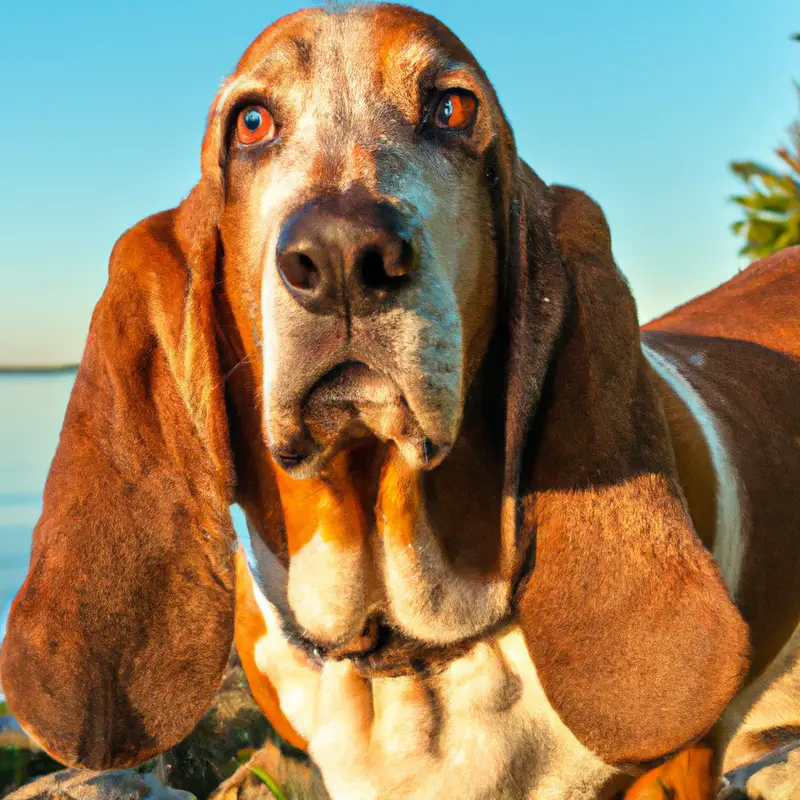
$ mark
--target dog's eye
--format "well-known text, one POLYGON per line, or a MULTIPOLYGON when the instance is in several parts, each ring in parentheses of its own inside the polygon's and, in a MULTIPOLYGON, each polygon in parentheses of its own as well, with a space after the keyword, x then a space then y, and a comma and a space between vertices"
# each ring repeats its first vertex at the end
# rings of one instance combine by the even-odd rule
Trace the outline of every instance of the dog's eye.
POLYGON ((445 130, 462 130, 468 128, 475 119, 478 105, 476 97, 470 93, 462 91, 450 91, 443 94, 438 100, 433 117, 435 125, 439 128, 445 130))
POLYGON ((277 134, 274 118, 264 106, 252 105, 246 107, 239 112, 237 123, 237 135, 240 142, 244 144, 251 144, 262 141, 274 139, 277 134))

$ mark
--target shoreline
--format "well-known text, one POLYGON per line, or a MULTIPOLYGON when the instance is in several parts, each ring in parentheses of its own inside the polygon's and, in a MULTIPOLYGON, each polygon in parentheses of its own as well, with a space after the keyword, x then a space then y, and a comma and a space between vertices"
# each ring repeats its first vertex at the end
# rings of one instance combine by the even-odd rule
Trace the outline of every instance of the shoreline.
POLYGON ((0 365, 0 375, 18 375, 49 374, 75 372, 78 368, 78 363, 73 364, 53 365, 0 365))

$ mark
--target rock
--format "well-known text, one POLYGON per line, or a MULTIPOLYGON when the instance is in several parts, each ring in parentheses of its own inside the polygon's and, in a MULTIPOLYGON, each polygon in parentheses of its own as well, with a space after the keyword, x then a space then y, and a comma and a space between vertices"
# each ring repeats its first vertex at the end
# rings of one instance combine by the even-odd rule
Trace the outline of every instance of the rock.
POLYGON ((67 769, 45 776, 25 785, 8 796, 6 800, 139 800, 144 797, 148 800, 192 800, 194 796, 187 792, 166 787, 154 774, 141 774, 131 770, 121 770, 102 772, 72 769, 67 769))

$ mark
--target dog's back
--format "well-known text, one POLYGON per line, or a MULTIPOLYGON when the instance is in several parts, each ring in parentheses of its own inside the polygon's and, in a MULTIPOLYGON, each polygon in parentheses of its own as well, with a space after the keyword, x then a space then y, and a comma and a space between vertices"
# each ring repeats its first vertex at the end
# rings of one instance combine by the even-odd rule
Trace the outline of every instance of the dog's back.
POLYGON ((717 288, 677 308, 644 326, 644 331, 655 331, 732 339, 753 343, 795 358, 800 358, 800 246, 785 249, 769 257, 756 262, 717 288))
POLYGON ((793 666, 800 641, 800 546, 800 362, 800 248, 795 246, 754 264, 726 283, 643 327, 642 344, 653 370, 671 432, 679 471, 698 532, 714 553, 733 598, 750 626, 753 654, 750 682, 724 715, 719 735, 730 742, 722 765, 726 770, 747 762, 774 746, 776 735, 783 739, 800 728, 800 668, 793 666))

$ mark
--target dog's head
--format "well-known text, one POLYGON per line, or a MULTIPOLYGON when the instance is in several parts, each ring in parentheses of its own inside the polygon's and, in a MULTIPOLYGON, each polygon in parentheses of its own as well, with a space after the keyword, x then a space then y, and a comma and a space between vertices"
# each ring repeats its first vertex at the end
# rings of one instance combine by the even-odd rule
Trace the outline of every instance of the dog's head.
POLYGON ((365 431, 396 443, 408 463, 418 468, 435 468, 457 439, 467 391, 484 356, 494 324, 501 228, 502 162, 510 164, 508 129, 489 83, 471 55, 445 27, 428 16, 400 7, 357 7, 344 12, 302 11, 267 29, 246 52, 213 106, 203 157, 208 180, 219 181, 221 207, 218 223, 227 271, 245 294, 235 304, 247 318, 237 322, 253 332, 253 354, 263 362, 264 436, 276 461, 298 479, 315 475, 342 440, 365 431))
MULTIPOLYGON (((239 350, 253 362, 261 401, 262 437, 282 476, 331 482, 332 457, 371 442, 381 443, 362 474, 379 468, 389 446, 396 447, 409 470, 430 471, 442 464, 459 438, 467 398, 495 335, 507 264, 514 157, 513 140, 490 84, 470 53, 442 24, 409 8, 355 7, 343 13, 314 10, 297 13, 266 30, 250 47, 215 101, 203 150, 204 182, 214 187, 223 276, 237 330, 244 332, 239 350)), ((415 593, 406 580, 392 590, 379 553, 355 529, 340 548, 311 531, 309 541, 272 543, 279 555, 291 555, 287 610, 307 639, 335 649, 358 635, 371 617, 385 618, 389 627, 404 627, 415 593)), ((475 634, 509 612, 511 571, 486 606, 412 612, 420 623, 405 632, 423 640, 452 640, 475 634)), ((368 486, 355 504, 373 507, 368 486)), ((502 364, 494 369, 495 380, 504 381, 502 364)), ((283 506, 293 489, 284 482, 283 506)))
POLYGON ((202 179, 179 209, 147 219, 123 236, 112 255, 109 286, 98 306, 48 484, 27 581, 14 603, 3 653, 3 683, 13 708, 33 734, 64 761, 94 766, 135 763, 179 741, 206 707, 224 668, 232 636, 234 535, 227 505, 240 501, 272 565, 260 578, 269 585, 283 568, 289 582, 284 609, 311 639, 330 645, 358 631, 376 607, 387 625, 425 646, 463 642, 513 615, 523 627, 543 684, 559 714, 584 742, 610 760, 652 758, 705 731, 732 693, 741 672, 745 634, 709 556, 696 541, 678 485, 664 421, 642 360, 633 301, 611 258, 608 231, 600 210, 580 192, 548 189, 516 155, 513 136, 483 71, 450 30, 424 14, 396 5, 301 11, 268 28, 251 46, 213 103, 202 151, 202 179), (302 520, 304 504, 336 517, 336 535, 314 535, 320 520, 302 520), (386 523, 421 506, 428 508, 404 534, 386 523), (671 722, 642 717, 665 706, 675 711, 671 722), (653 656, 658 636, 671 644, 653 656), (538 533, 538 564, 530 573, 538 533))

